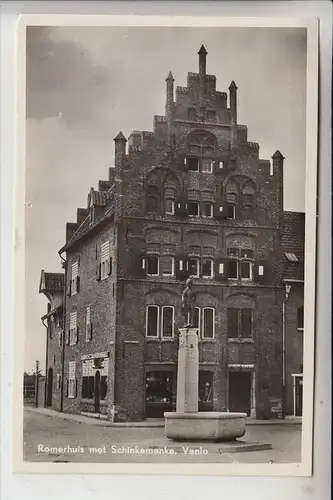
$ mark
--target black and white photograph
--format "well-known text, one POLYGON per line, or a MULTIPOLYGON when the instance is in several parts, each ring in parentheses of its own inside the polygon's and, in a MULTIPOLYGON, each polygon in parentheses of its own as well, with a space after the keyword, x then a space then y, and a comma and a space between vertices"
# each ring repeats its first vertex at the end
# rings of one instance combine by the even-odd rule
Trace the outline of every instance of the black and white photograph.
POLYGON ((24 280, 19 284, 25 312, 15 339, 21 345, 23 365, 16 366, 21 382, 22 468, 38 471, 47 463, 49 472, 73 470, 109 471, 120 464, 132 472, 157 466, 182 473, 182 466, 201 473, 311 475, 314 366, 314 316, 316 239, 317 23, 230 20, 149 22, 132 20, 89 25, 59 24, 22 26, 21 46, 24 95, 24 183, 24 280))

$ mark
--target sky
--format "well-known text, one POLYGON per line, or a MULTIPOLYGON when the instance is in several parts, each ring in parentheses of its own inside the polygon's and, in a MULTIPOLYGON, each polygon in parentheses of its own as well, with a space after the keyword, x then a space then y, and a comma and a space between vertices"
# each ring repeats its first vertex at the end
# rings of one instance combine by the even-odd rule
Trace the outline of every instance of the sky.
POLYGON ((165 95, 165 79, 171 69, 175 80, 175 86, 186 86, 187 72, 198 72, 198 50, 203 43, 207 50, 207 73, 217 75, 217 90, 227 92, 231 81, 235 80, 238 87, 238 123, 248 126, 248 140, 260 143, 260 158, 269 159, 278 148, 285 157, 285 190, 284 205, 286 210, 305 211, 305 115, 306 93, 306 30, 302 28, 190 28, 150 27, 29 27, 27 31, 26 103, 26 301, 25 370, 31 372, 36 360, 40 360, 42 370, 45 365, 45 330, 40 319, 47 309, 47 297, 38 293, 41 269, 50 272, 62 272, 58 252, 64 243, 66 222, 76 222, 76 208, 86 206, 89 187, 97 187, 98 180, 108 179, 108 167, 113 166, 114 146, 113 139, 121 129, 127 137, 132 130, 153 130, 153 115, 164 115, 165 95))

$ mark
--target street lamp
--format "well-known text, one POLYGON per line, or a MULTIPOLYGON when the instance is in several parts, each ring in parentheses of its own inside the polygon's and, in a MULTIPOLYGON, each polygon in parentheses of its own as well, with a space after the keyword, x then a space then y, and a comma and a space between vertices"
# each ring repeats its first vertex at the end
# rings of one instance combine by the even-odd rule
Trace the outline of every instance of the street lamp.
POLYGON ((291 288, 291 284, 285 284, 285 297, 283 301, 282 316, 283 314, 282 335, 282 418, 285 419, 285 396, 286 374, 286 304, 288 300, 290 294, 291 288))

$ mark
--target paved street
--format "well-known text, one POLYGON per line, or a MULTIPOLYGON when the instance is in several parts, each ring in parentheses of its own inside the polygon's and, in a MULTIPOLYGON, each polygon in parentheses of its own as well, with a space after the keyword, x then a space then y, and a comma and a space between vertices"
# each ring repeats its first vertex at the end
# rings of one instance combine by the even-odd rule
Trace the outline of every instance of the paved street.
POLYGON ((252 425, 247 426, 247 432, 243 439, 247 441, 272 443, 272 449, 263 451, 252 451, 232 453, 222 453, 218 451, 218 446, 199 443, 190 446, 180 443, 175 446, 173 454, 157 454, 152 452, 154 448, 162 448, 161 443, 167 442, 164 437, 164 429, 159 427, 112 427, 100 422, 96 424, 71 420, 39 413, 29 410, 24 411, 24 460, 38 462, 53 462, 57 461, 78 462, 134 463, 159 463, 163 462, 174 463, 204 462, 209 463, 266 463, 270 462, 279 463, 299 462, 301 458, 301 425, 296 423, 287 425, 280 424, 252 425), (129 453, 129 448, 135 448, 134 452, 129 453))

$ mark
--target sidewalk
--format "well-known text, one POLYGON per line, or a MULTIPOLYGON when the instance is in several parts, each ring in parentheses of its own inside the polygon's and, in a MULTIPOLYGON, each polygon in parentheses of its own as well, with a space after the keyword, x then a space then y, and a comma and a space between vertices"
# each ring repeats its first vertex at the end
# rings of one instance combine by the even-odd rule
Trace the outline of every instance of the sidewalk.
MULTIPOLYGON (((65 420, 75 421, 76 422, 91 425, 107 427, 120 427, 143 428, 164 428, 164 419, 150 419, 139 422, 111 422, 105 419, 92 416, 90 417, 82 415, 59 412, 57 411, 45 408, 38 408, 26 406, 23 408, 28 411, 40 414, 45 416, 59 418, 65 420)), ((248 419, 245 425, 299 425, 303 422, 300 417, 288 417, 284 420, 277 419, 267 420, 258 420, 248 419)))

